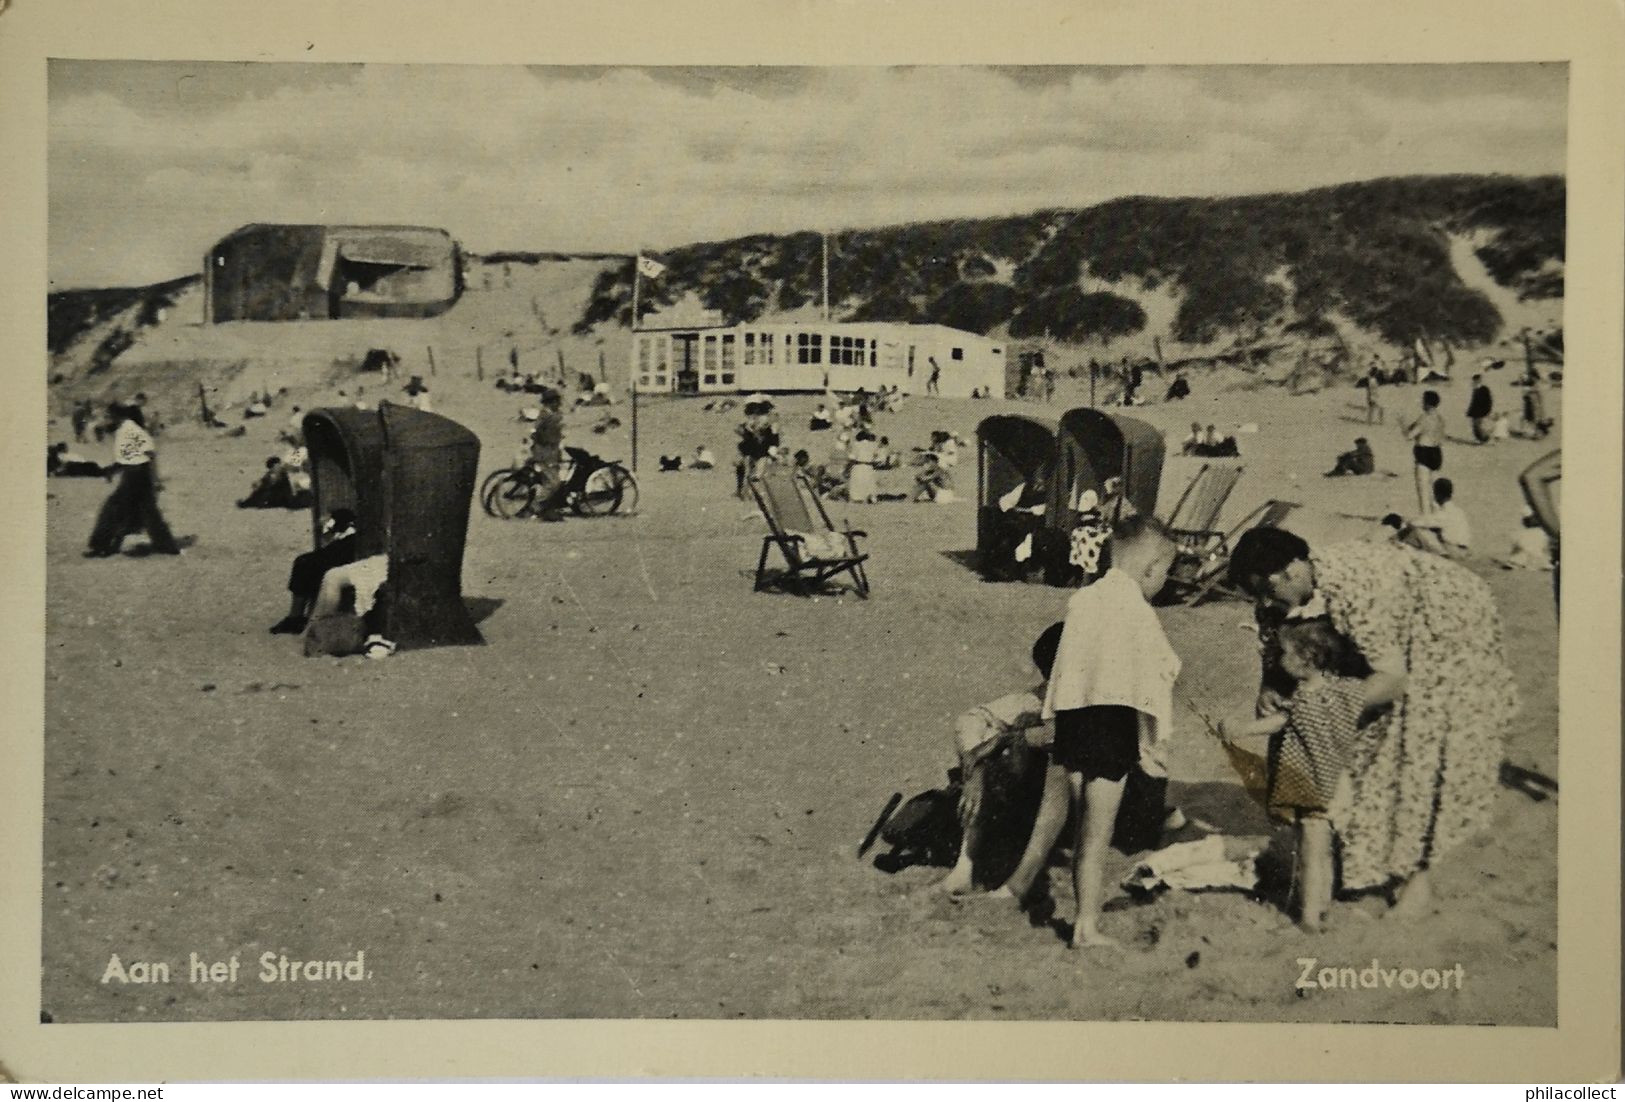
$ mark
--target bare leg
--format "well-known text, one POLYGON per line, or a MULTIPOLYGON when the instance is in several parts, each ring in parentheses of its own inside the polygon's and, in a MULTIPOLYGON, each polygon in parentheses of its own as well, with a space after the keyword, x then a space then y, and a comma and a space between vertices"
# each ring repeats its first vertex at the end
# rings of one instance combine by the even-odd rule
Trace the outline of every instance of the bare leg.
POLYGON ((1073 859, 1073 872, 1076 907, 1071 947, 1117 946, 1117 942, 1098 931, 1098 920, 1103 901, 1102 885, 1106 852, 1113 832, 1126 780, 1091 779, 1085 784, 1082 774, 1074 773, 1067 777, 1074 801, 1082 801, 1073 859))
POLYGON ((1051 763, 1047 768, 1044 787, 1038 812, 1029 840, 1017 867, 1002 885, 989 895, 1024 900, 1046 867, 1051 853, 1063 830, 1071 807, 1072 797, 1065 769, 1051 763))
POLYGON ((1330 908, 1332 892, 1331 822, 1322 816, 1301 816, 1297 821, 1297 860, 1299 872, 1300 900, 1299 926, 1307 932, 1318 933, 1330 908))
POLYGON ((1388 917, 1401 920, 1408 920, 1421 917, 1430 911, 1432 901, 1431 884, 1428 870, 1418 870, 1398 890, 1395 903, 1388 913, 1388 917))
POLYGON ((964 789, 960 804, 962 839, 957 861, 947 876, 930 886, 933 891, 959 894, 973 890, 973 854, 980 846, 982 801, 985 790, 985 768, 979 763, 969 769, 964 782, 964 789))
POLYGON ((1429 470, 1419 463, 1414 466, 1415 482, 1419 505, 1419 515, 1428 512, 1431 507, 1431 478, 1429 470))

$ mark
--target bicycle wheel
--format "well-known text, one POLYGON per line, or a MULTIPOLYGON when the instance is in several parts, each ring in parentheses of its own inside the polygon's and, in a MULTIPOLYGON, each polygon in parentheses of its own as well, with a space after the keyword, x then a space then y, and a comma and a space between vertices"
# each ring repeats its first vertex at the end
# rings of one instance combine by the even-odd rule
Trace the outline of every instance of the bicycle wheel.
POLYGON ((599 516, 622 512, 631 512, 636 506, 638 493, 636 483, 631 474, 618 464, 609 464, 593 472, 587 479, 584 488, 577 496, 574 503, 577 512, 585 516, 599 516))
POLYGON ((477 499, 480 503, 484 512, 493 517, 498 516, 494 510, 492 498, 496 487, 503 483, 514 471, 510 468, 500 468, 490 472, 481 484, 477 499))
POLYGON ((512 519, 527 514, 531 508, 537 489, 535 482, 529 479, 520 477, 517 472, 509 472, 510 477, 494 485, 489 492, 490 510, 493 515, 503 519, 512 519))

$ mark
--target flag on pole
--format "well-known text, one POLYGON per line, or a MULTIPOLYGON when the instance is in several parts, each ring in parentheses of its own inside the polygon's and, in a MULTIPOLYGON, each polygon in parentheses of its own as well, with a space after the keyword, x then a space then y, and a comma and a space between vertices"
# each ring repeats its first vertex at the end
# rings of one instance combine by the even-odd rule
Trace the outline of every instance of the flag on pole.
POLYGON ((637 262, 637 268, 640 275, 646 278, 658 278, 666 269, 665 265, 647 256, 639 255, 637 262))

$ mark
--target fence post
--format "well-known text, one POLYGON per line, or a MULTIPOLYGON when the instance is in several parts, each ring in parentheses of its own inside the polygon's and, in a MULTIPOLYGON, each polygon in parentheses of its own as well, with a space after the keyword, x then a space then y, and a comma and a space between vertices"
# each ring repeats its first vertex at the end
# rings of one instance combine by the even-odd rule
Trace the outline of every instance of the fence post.
POLYGON ((478 381, 483 381, 482 348, 477 345, 475 350, 476 354, 476 376, 478 381))
POLYGON ((431 376, 436 375, 436 366, 432 346, 427 346, 428 360, 431 376))

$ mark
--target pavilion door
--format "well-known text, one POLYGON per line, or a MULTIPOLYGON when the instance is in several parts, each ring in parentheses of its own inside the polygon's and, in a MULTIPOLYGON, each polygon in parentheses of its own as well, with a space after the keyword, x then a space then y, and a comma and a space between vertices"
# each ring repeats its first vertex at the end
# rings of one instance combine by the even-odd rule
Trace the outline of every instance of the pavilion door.
POLYGON ((698 355, 696 348, 700 341, 700 334, 694 333, 672 334, 673 365, 675 373, 675 388, 678 393, 696 394, 699 388, 698 355))

